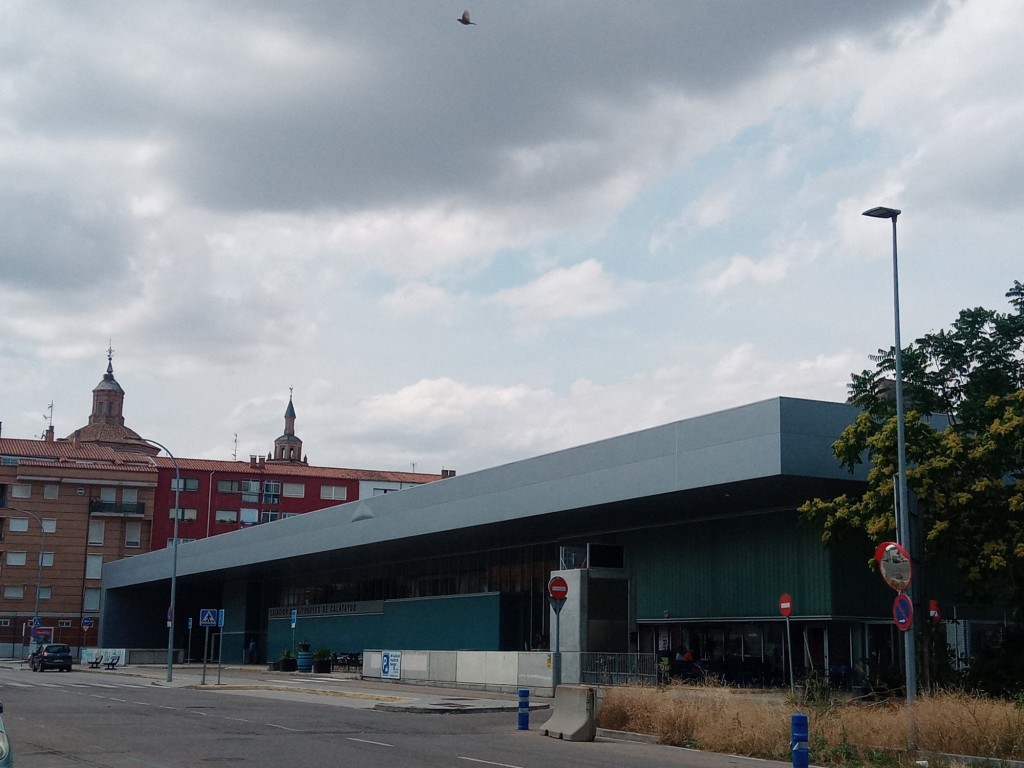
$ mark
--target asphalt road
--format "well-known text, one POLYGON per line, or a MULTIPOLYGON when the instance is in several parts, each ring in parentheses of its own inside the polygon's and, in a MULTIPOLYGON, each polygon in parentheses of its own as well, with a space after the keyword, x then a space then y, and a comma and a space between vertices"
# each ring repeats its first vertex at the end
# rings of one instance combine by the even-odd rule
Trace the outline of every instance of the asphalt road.
POLYGON ((551 712, 532 713, 529 731, 518 731, 516 713, 423 714, 379 711, 340 704, 335 697, 285 691, 268 698, 265 691, 219 690, 215 687, 168 687, 150 679, 76 671, 39 673, 16 669, 0 669, 0 698, 17 768, 60 768, 90 766, 109 768, 165 768, 230 765, 307 767, 342 766, 349 768, 480 768, 487 765, 508 768, 603 768, 689 766, 696 768, 745 768, 761 761, 602 738, 590 743, 569 743, 541 736, 537 730, 551 712))

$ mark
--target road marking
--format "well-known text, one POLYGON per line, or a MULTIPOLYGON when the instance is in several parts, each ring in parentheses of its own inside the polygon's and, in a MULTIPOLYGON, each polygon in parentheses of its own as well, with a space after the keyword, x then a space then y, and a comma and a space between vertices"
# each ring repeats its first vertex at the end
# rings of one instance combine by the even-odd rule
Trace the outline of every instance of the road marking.
POLYGON ((395 745, 369 740, 351 737, 346 740, 374 745, 385 747, 392 747, 395 745))
POLYGON ((292 732, 297 732, 298 729, 289 728, 285 726, 272 723, 267 723, 267 726, 270 727, 292 732))
POLYGON ((520 766, 513 765, 483 760, 469 757, 459 756, 458 759, 478 763, 495 766, 502 768, 523 768, 520 766))

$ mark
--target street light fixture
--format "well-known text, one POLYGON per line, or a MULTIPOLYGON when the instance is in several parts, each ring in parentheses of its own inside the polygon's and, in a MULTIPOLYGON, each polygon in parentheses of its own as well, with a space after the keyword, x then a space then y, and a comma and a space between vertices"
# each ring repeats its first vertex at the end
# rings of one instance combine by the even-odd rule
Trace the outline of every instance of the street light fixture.
POLYGON ((180 497, 180 475, 178 463, 173 454, 163 445, 155 440, 144 438, 138 438, 144 442, 149 443, 163 450, 170 458, 175 470, 175 496, 172 551, 172 567, 170 589, 170 600, 167 616, 168 638, 166 670, 166 682, 173 682, 173 649, 176 595, 177 555, 179 533, 180 497))
MULTIPOLYGON (((897 492, 898 496, 897 523, 899 541, 914 558, 914 553, 911 548, 906 463, 905 417, 902 366, 902 353, 900 327, 898 269, 897 252, 897 219, 902 210, 886 207, 875 207, 863 212, 864 216, 892 220, 892 259, 895 337, 895 391, 896 395, 898 459, 897 492)), ((906 669, 906 700, 908 705, 912 705, 916 698, 917 677, 916 670, 916 650, 912 628, 905 633, 904 644, 904 661, 906 669)), ((909 597, 911 591, 909 585, 906 591, 909 597)))

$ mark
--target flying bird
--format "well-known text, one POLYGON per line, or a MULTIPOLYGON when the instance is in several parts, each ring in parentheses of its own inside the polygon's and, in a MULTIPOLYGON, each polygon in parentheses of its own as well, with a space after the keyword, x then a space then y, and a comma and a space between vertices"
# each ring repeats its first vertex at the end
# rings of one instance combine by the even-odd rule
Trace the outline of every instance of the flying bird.
POLYGON ((476 25, 475 22, 470 21, 470 14, 468 10, 466 10, 461 17, 456 20, 463 25, 476 25))

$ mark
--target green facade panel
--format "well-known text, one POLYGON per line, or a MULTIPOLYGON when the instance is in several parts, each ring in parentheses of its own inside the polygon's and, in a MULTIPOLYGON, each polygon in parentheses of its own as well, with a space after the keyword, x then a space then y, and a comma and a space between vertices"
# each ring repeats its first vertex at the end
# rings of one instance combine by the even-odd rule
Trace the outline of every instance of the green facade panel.
MULTIPOLYGON (((425 650, 500 650, 500 632, 501 596, 495 593, 489 594, 391 601, 384 602, 383 613, 299 618, 294 633, 294 643, 308 642, 312 648, 325 647, 340 653, 360 652, 365 648, 420 649, 425 650)), ((288 619, 270 620, 268 627, 268 659, 274 660, 283 648, 293 648, 293 631, 288 619)))
POLYGON ((638 599, 637 614, 639 621, 661 619, 666 612, 675 619, 778 617, 778 599, 783 592, 792 595, 802 616, 826 616, 832 612, 830 553, 822 546, 819 528, 800 521, 794 510, 714 520, 706 520, 661 528, 655 537, 648 532, 627 534, 623 539, 626 549, 626 567, 636 576, 638 599))

